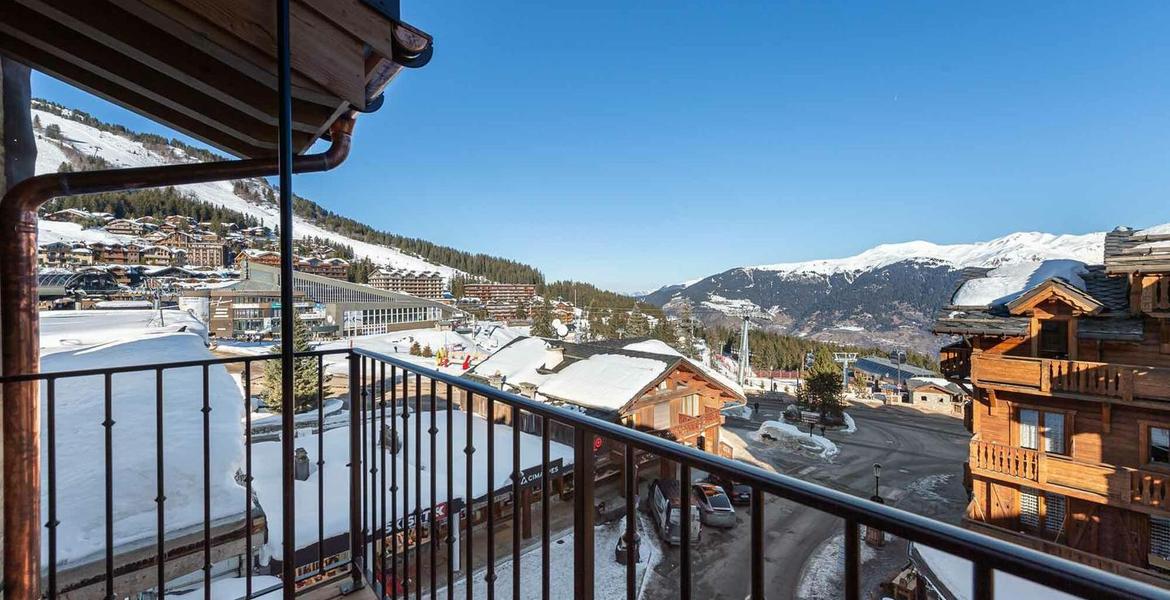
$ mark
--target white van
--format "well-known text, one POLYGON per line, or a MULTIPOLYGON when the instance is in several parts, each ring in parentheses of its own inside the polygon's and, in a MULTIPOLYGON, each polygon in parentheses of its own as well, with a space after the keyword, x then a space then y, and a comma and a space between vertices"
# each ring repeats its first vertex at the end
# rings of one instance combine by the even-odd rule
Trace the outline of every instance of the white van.
MULTIPOLYGON (((656 524, 660 536, 663 540, 672 545, 679 545, 681 541, 681 489, 678 480, 656 480, 651 482, 649 492, 649 511, 656 524)), ((697 543, 701 538, 701 525, 700 510, 692 499, 690 510, 690 540, 697 543)))

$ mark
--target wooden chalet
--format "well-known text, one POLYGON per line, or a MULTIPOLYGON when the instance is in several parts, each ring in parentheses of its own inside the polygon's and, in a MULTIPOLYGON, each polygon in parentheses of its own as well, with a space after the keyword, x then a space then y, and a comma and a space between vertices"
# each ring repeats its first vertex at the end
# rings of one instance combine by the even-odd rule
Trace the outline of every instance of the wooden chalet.
POLYGON ((935 333, 958 336, 961 340, 941 349, 941 367, 946 376, 971 390, 970 499, 966 521, 971 528, 1110 571, 1170 588, 1170 231, 1117 229, 1107 235, 1103 265, 1085 265, 1071 261, 1050 261, 1030 269, 1010 266, 970 273, 935 323, 935 333), (977 305, 980 290, 995 290, 999 296, 977 305))

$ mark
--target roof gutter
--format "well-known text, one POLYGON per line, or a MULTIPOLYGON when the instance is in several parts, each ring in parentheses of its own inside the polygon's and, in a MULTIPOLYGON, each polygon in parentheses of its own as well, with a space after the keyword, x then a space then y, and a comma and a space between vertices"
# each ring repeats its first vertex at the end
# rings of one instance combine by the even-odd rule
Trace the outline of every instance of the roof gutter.
MULTIPOLYGON (((12 187, 0 202, 0 316, 2 375, 7 376, 40 372, 36 269, 38 208, 52 198, 92 193, 135 190, 158 187, 278 175, 278 157, 270 157, 219 162, 48 174, 31 177, 12 187)), ((41 467, 39 386, 36 381, 3 382, 3 473, 4 589, 9 598, 40 598, 40 513, 41 467)), ((330 130, 331 145, 325 152, 293 157, 293 173, 325 172, 341 164, 348 157, 356 114, 352 110, 334 122, 330 130)))

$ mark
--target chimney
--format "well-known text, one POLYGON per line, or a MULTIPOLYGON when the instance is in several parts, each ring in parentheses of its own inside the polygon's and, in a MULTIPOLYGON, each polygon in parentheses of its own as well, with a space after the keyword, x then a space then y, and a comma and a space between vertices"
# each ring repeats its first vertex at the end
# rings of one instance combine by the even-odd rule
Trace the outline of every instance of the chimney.
POLYGON ((498 372, 489 377, 489 385, 494 388, 501 390, 503 389, 504 377, 498 372))
POLYGON ((305 481, 309 478, 310 470, 310 465, 307 451, 303 448, 297 448, 295 452, 294 471, 295 479, 299 481, 305 481))
POLYGON ((519 384, 519 389, 522 396, 532 399, 536 399, 535 398, 537 387, 535 384, 528 382, 523 382, 519 384))
POLYGON ((545 351, 544 369, 551 370, 557 367, 564 359, 564 347, 551 346, 545 351))

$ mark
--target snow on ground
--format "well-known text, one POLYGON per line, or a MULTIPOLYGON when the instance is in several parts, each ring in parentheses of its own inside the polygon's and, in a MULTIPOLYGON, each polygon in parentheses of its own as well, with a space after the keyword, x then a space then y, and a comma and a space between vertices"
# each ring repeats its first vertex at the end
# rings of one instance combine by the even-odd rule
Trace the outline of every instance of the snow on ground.
MULTIPOLYGON (((319 507, 317 491, 321 473, 317 468, 318 434, 303 435, 296 437, 296 446, 307 451, 312 472, 307 480, 295 482, 297 548, 317 543, 317 514, 324 514, 324 530, 326 538, 347 532, 349 527, 348 499, 349 471, 345 466, 349 455, 349 427, 341 427, 325 431, 323 442, 325 505, 319 507)), ((434 424, 436 428, 436 464, 443 467, 436 471, 436 504, 447 501, 446 464, 452 460, 454 498, 479 498, 488 492, 488 478, 486 457, 487 421, 478 415, 473 417, 472 437, 476 450, 473 458, 474 478, 469 487, 465 481, 466 465, 467 414, 454 410, 452 430, 448 431, 445 412, 439 411, 434 424), (453 436, 453 456, 446 456, 447 435, 453 436)), ((400 491, 408 484, 415 491, 420 480, 415 475, 416 466, 421 467, 421 506, 427 509, 431 504, 429 481, 431 473, 428 431, 431 425, 430 412, 424 410, 421 415, 413 414, 405 422, 399 414, 397 430, 404 443, 409 443, 409 457, 403 452, 386 456, 387 491, 393 484, 390 473, 397 469, 400 491), (423 433, 423 456, 416 455, 414 445, 420 425, 423 433), (403 422, 409 424, 409 432, 404 432, 403 422)), ((280 441, 253 444, 254 490, 268 520, 267 556, 278 559, 282 556, 282 503, 280 441)), ((512 428, 502 424, 495 424, 495 458, 493 490, 510 485, 512 462, 512 428)), ((541 437, 523 433, 521 437, 521 466, 525 469, 541 464, 541 437)), ((572 464, 572 448, 553 441, 550 446, 550 459, 566 465, 572 464)), ((400 518, 414 507, 414 492, 408 497, 398 493, 397 512, 400 518)), ((380 455, 375 440, 369 439, 371 455, 380 455)), ((388 406, 385 424, 390 425, 393 420, 388 406)), ((381 428, 381 411, 373 415, 379 422, 376 427, 381 428)), ((368 416, 363 420, 367 428, 371 426, 368 416)), ((387 502, 387 516, 391 514, 391 503, 387 502)))
POLYGON ((843 433, 855 433, 857 429, 854 419, 847 413, 842 413, 846 428, 843 431, 843 433))
MULTIPOLYGON (((102 376, 58 379, 55 385, 58 536, 58 564, 65 565, 96 559, 105 548, 104 477, 104 400, 102 376)), ((114 542, 121 550, 154 543, 156 530, 155 371, 114 374, 112 401, 114 474, 114 542)), ((203 525, 202 400, 202 368, 164 370, 163 385, 165 520, 168 532, 194 531, 203 525)), ((243 458, 241 417, 244 405, 237 386, 222 365, 209 368, 211 457, 211 512, 213 520, 240 515, 245 504, 243 489, 234 478, 243 458)), ((131 334, 120 341, 84 347, 62 347, 43 357, 42 372, 113 367, 140 364, 145 360, 179 361, 211 358, 200 334, 171 332, 154 335, 131 334)), ((68 333, 69 337, 89 335, 91 339, 123 333, 122 322, 110 328, 68 333)), ((48 489, 47 470, 42 470, 42 504, 47 515, 48 489)), ((48 330, 66 331, 65 324, 50 317, 48 330)), ((48 405, 46 385, 40 386, 43 413, 48 405)), ((42 429, 42 449, 48 449, 48 428, 42 429)), ((47 541, 41 551, 47 554, 47 541)))
MULTIPOLYGON (((117 341, 164 335, 182 330, 196 335, 202 340, 206 340, 206 326, 187 311, 168 309, 161 311, 162 317, 159 321, 159 310, 95 310, 73 311, 40 311, 40 339, 42 355, 63 350, 70 350, 117 341)), ((143 360, 141 356, 139 362, 168 362, 173 360, 165 355, 143 360)))
MULTIPOLYGON (((844 578, 844 533, 835 536, 821 546, 805 565, 798 588, 797 597, 803 600, 825 600, 839 598, 844 578)), ((860 559, 863 564, 876 556, 874 551, 868 544, 860 544, 860 559)))
POLYGON ((748 268, 772 271, 835 274, 869 270, 908 260, 948 264, 955 268, 976 267, 992 267, 1023 262, 1036 262, 1057 259, 1066 259, 1099 265, 1103 255, 1104 233, 1092 233, 1081 235, 1057 235, 1035 232, 1020 232, 985 242, 944 245, 921 241, 879 245, 854 256, 844 258, 764 265, 748 268))
POLYGON ((834 442, 822 436, 802 431, 794 425, 778 421, 765 421, 759 428, 757 432, 750 434, 753 438, 759 441, 769 437, 782 443, 791 445, 794 449, 798 447, 813 452, 826 459, 830 459, 839 453, 839 449, 834 442))
MULTIPOLYGON (((615 561, 615 549, 618 541, 625 530, 625 518, 597 527, 594 533, 595 552, 594 579, 594 596, 600 600, 626 598, 626 565, 615 561)), ((574 584, 573 551, 574 536, 570 533, 550 541, 550 592, 557 595, 571 594, 574 584)), ((541 547, 537 545, 520 556, 521 600, 538 600, 541 595, 541 547)), ((662 558, 661 550, 655 545, 656 534, 648 523, 639 516, 639 534, 641 538, 641 560, 636 567, 639 595, 649 580, 647 574, 662 558)), ((497 596, 507 596, 511 593, 515 569, 510 554, 507 559, 498 562, 495 568, 496 580, 494 588, 497 596)), ((480 568, 473 575, 473 598, 487 598, 486 568, 480 568)), ((453 590, 455 598, 466 598, 466 576, 457 580, 453 590)), ((445 597, 445 590, 438 590, 438 596, 445 597)))
MULTIPOLYGON (((956 600, 968 600, 972 598, 972 565, 970 561, 930 547, 911 543, 911 554, 916 553, 935 576, 940 584, 944 586, 956 600)), ((994 584, 995 594, 997 598, 1060 600, 1072 600, 1076 597, 1007 573, 997 571, 994 575, 994 584)))
POLYGON ((1046 260, 1003 265, 992 270, 983 277, 971 279, 963 283, 953 296, 951 303, 956 306, 989 306, 1009 303, 1029 290, 1053 277, 1059 277, 1078 289, 1085 290, 1085 284, 1081 276, 1086 272, 1086 263, 1076 260, 1046 260))
POLYGON ((916 480, 907 486, 905 495, 913 497, 925 502, 948 503, 947 499, 937 492, 938 489, 945 485, 953 478, 953 474, 933 474, 916 480))
POLYGON ((133 236, 118 235, 109 233, 102 229, 97 228, 83 229, 81 225, 76 223, 38 220, 38 245, 60 242, 70 243, 74 242, 114 244, 114 243, 125 244, 135 240, 133 236))
MULTIPOLYGON (((221 578, 211 582, 211 593, 210 597, 216 600, 238 600, 246 597, 247 585, 245 578, 221 578)), ((174 590, 167 590, 166 596, 196 600, 204 598, 204 589, 202 585, 174 590)), ((279 577, 271 576, 253 575, 252 580, 252 587, 253 593, 282 585, 279 577)), ((282 597, 282 589, 275 590, 258 596, 253 594, 252 600, 276 600, 282 597)))
POLYGON ((1138 231, 1133 235, 1142 236, 1149 236, 1170 235, 1170 223, 1163 224, 1152 226, 1138 231))
MULTIPOLYGON (((83 154, 100 156, 115 167, 136 167, 172 164, 181 159, 169 153, 165 155, 139 142, 43 111, 34 109, 31 113, 39 119, 45 128, 54 123, 60 127, 64 142, 83 154)), ((329 231, 296 217, 294 235, 299 238, 312 236, 340 243, 351 247, 358 258, 367 257, 380 265, 413 270, 437 270, 449 279, 458 271, 447 266, 437 265, 394 249, 357 240, 329 231)), ((180 190, 204 202, 225 207, 255 217, 271 227, 280 221, 276 205, 257 205, 236 195, 229 181, 176 186, 180 190)), ((37 134, 38 156, 36 170, 37 174, 57 172, 60 164, 67 159, 56 142, 37 134)))
MULTIPOLYGON (((424 367, 455 375, 463 374, 462 364, 466 355, 471 354, 473 366, 512 340, 522 335, 521 331, 495 323, 480 323, 472 333, 465 334, 447 330, 442 331, 432 328, 405 330, 392 333, 351 337, 319 345, 320 350, 358 348, 394 357, 424 367), (421 349, 429 345, 434 353, 445 347, 450 354, 450 364, 445 367, 437 366, 437 359, 411 355, 409 351, 412 344, 417 341, 421 349)), ((348 372, 348 366, 344 355, 325 356, 327 373, 342 374, 348 372)))

